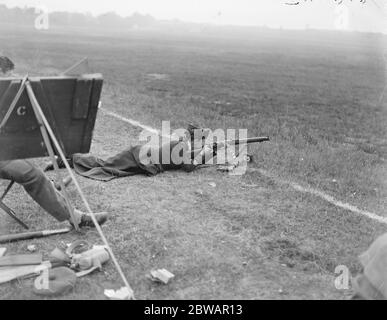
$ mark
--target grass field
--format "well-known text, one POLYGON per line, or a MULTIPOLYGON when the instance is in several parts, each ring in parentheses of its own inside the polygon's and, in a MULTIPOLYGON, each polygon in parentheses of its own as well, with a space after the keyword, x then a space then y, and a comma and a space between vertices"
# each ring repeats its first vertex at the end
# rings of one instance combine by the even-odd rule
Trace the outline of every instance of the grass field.
MULTIPOLYGON (((87 55, 91 71, 103 73, 105 80, 102 100, 104 108, 159 129, 163 120, 170 120, 172 128, 184 127, 192 121, 209 128, 247 128, 250 135, 270 135, 271 142, 250 148, 257 161, 251 166, 263 169, 272 176, 316 188, 343 201, 384 216, 387 192, 387 126, 386 98, 382 94, 385 84, 384 37, 373 34, 318 32, 262 31, 254 35, 248 34, 166 35, 161 33, 137 32, 121 35, 53 30, 43 33, 0 26, 1 51, 15 61, 17 74, 56 74, 87 55)), ((360 268, 356 258, 387 227, 370 219, 336 207, 314 196, 297 192, 289 186, 253 170, 240 177, 232 177, 209 168, 190 173, 170 172, 152 178, 139 176, 103 183, 79 178, 95 211, 108 211, 111 219, 104 229, 138 299, 242 298, 247 299, 346 299, 352 290, 339 291, 334 288, 335 266, 346 265, 355 274, 360 268), (148 271, 164 266, 177 276, 168 286, 158 286, 144 278, 148 271)), ((99 113, 91 152, 105 157, 136 142, 141 130, 99 113)), ((111 262, 104 271, 82 279, 72 293, 63 297, 70 299, 103 299, 103 289, 122 286, 111 262)), ((34 229, 57 226, 56 222, 25 196, 24 191, 17 187, 7 200, 34 229)), ((29 279, 0 286, 0 299, 35 299, 29 279)), ((69 242, 79 238, 76 233, 33 242, 47 255, 60 241, 69 242)), ((0 222, 0 233, 21 231, 5 215, 0 222)), ((27 243, 7 245, 9 252, 25 252, 27 243)), ((99 242, 97 232, 90 230, 80 236, 92 242, 99 242)), ((73 187, 69 187, 76 206, 82 207, 73 187)))

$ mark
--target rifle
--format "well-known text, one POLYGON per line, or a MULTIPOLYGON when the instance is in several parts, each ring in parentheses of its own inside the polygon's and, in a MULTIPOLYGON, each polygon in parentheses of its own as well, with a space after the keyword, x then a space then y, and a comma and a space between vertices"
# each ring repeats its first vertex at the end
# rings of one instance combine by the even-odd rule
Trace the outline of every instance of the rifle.
POLYGON ((227 146, 236 145, 241 145, 245 144, 246 145, 254 143, 260 143, 268 141, 270 141, 270 139, 267 135, 262 137, 253 137, 244 139, 226 140, 219 142, 215 142, 209 145, 210 144, 204 144, 203 147, 196 149, 191 150, 191 158, 194 159, 199 156, 204 156, 206 151, 205 150, 205 146, 209 147, 212 151, 212 155, 214 158, 217 154, 218 150, 222 148, 226 148, 227 146))

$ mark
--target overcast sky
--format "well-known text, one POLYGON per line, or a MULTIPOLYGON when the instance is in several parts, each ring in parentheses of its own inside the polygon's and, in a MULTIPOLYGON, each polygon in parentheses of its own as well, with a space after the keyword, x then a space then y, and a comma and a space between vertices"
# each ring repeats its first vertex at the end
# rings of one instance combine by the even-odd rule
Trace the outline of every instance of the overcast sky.
POLYGON ((293 3, 297 0, 107 0, 103 1, 99 0, 0 0, 0 3, 10 6, 44 6, 51 11, 66 11, 89 12, 95 15, 110 11, 114 11, 123 16, 130 15, 135 12, 151 15, 159 19, 178 19, 191 22, 240 25, 265 25, 270 27, 299 28, 309 27, 316 28, 333 29, 343 27, 351 30, 368 29, 374 31, 386 31, 381 29, 386 27, 386 6, 387 0, 299 0, 299 5, 289 5, 285 3, 293 3), (343 3, 338 5, 339 1, 343 3))

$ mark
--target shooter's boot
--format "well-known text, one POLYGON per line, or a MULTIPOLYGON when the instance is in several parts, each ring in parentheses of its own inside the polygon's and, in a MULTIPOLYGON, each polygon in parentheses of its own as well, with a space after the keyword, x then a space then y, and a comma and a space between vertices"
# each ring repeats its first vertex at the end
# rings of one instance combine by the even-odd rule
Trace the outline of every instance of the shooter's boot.
MULTIPOLYGON (((90 215, 86 213, 80 211, 76 209, 74 209, 74 214, 75 218, 78 223, 78 227, 80 228, 89 227, 95 227, 94 223, 90 215)), ((104 224, 107 220, 109 215, 105 212, 101 212, 99 213, 94 213, 94 215, 97 221, 100 226, 104 224)), ((69 222, 73 225, 71 221, 69 222)))
MULTIPOLYGON (((64 163, 60 157, 56 157, 56 161, 59 169, 63 169, 66 168, 66 167, 64 163)), ((55 169, 54 164, 51 162, 47 164, 43 171, 45 172, 52 171, 55 169)), ((74 168, 73 161, 72 157, 70 158, 66 158, 71 168, 74 168)))

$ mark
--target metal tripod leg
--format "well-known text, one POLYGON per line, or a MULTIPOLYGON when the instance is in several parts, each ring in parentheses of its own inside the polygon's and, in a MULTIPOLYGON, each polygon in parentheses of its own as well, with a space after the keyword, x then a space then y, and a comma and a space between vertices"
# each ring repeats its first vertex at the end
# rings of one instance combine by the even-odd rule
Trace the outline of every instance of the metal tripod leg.
POLYGON ((0 198, 0 201, 2 201, 9 192, 13 186, 15 182, 16 181, 11 181, 8 185, 4 192, 0 198))
POLYGON ((19 224, 24 228, 28 230, 29 228, 25 223, 18 218, 13 210, 7 206, 1 201, 0 202, 0 208, 5 212, 19 224))

